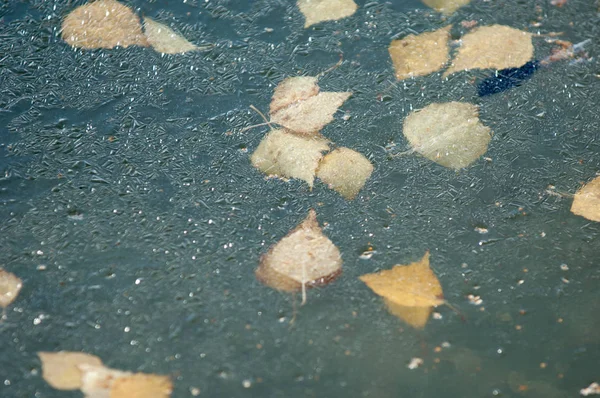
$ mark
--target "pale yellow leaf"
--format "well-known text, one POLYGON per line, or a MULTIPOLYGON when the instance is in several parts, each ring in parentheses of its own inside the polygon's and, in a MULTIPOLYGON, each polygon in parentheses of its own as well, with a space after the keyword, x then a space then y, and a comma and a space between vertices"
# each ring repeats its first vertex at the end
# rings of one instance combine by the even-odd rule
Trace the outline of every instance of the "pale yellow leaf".
POLYGON ((136 374, 129 375, 117 378, 113 383, 110 390, 110 394, 109 398, 165 398, 170 397, 173 389, 172 382, 168 376, 151 374, 136 373, 136 374))
POLYGON ((320 162, 316 175, 332 189, 338 192, 345 198, 349 200, 353 200, 369 178, 373 170, 373 166, 369 160, 363 155, 351 149, 342 147, 327 154, 320 162))
POLYGON ((461 7, 469 3, 472 0, 422 0, 423 3, 432 8, 440 12, 445 15, 450 15, 452 14, 461 7))
POLYGON ((169 54, 177 54, 197 50, 197 47, 193 44, 167 26, 151 19, 152 18, 144 17, 144 32, 150 45, 158 52, 169 54))
POLYGON ((0 308, 6 309, 10 304, 14 301, 18 295, 22 287, 22 280, 12 273, 0 268, 0 308))
POLYGON ((283 129, 277 129, 269 132, 263 139, 251 157, 251 164, 266 174, 280 177, 297 178, 306 181, 312 189, 315 173, 324 152, 329 150, 328 141, 319 135, 305 137, 296 135, 283 129))
POLYGON ((61 351, 57 352, 37 352, 42 364, 42 376, 47 383, 55 389, 64 390, 75 390, 81 388, 83 384, 82 382, 83 374, 79 367, 83 365, 98 366, 102 367, 102 361, 98 357, 88 354, 80 352, 74 352, 61 351))
POLYGON ((403 124, 403 133, 415 151, 427 158, 445 167, 456 169, 467 167, 485 153, 491 138, 491 129, 481 123, 478 117, 478 109, 476 105, 458 102, 434 103, 420 110, 413 112, 406 117, 403 124))
POLYGON ((306 28, 312 25, 324 21, 333 20, 337 20, 353 15, 357 8, 356 3, 352 0, 298 0, 297 4, 300 10, 306 19, 304 27, 306 28))
POLYGON ((103 48, 126 47, 131 45, 148 46, 148 42, 142 31, 139 17, 128 7, 114 0, 98 0, 78 7, 66 16, 62 23, 61 34, 63 40, 73 47, 89 49, 103 48))
POLYGON ((409 35, 402 39, 392 41, 389 47, 389 52, 394 65, 397 79, 402 80, 410 77, 421 76, 437 71, 444 67, 448 61, 449 57, 448 55, 449 51, 448 42, 450 35, 449 33, 451 26, 450 25, 432 32, 422 33, 418 35, 409 35))
POLYGON ((600 175, 582 187, 575 193, 573 202, 571 208, 571 212, 576 215, 582 216, 593 221, 600 222, 600 175))
POLYGON ((532 59, 534 50, 531 33, 523 31, 505 25, 493 25, 479 27, 468 33, 461 40, 461 45, 450 67, 445 71, 444 76, 463 70, 478 69, 501 69, 521 67, 532 59))
POLYGON ((84 394, 84 398, 110 398, 111 389, 115 381, 123 377, 131 376, 134 373, 108 368, 101 365, 83 364, 78 366, 78 367, 82 374, 81 380, 82 384, 80 389, 84 394))

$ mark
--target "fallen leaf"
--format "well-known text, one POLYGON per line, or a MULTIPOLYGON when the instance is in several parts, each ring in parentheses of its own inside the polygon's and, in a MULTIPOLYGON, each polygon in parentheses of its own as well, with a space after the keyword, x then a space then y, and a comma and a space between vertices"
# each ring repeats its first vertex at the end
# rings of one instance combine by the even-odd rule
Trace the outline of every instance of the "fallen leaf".
POLYGON ((166 398, 171 395, 173 388, 171 380, 168 376, 149 374, 138 373, 118 378, 114 381, 110 390, 110 398, 166 398))
POLYGON ((341 147, 329 153, 321 161, 315 174, 332 189, 338 192, 347 200, 353 200, 369 178, 373 170, 373 166, 367 158, 358 152, 348 148, 341 147))
POLYGON ((523 31, 505 25, 493 25, 479 27, 464 35, 460 41, 461 45, 451 65, 442 76, 446 76, 462 70, 494 68, 495 69, 518 68, 532 60, 534 50, 531 33, 523 31))
POLYGON ((422 0, 423 3, 428 6, 445 15, 449 15, 452 14, 461 7, 468 4, 472 0, 422 0))
POLYGON ((271 247, 267 253, 262 256, 259 267, 255 270, 255 274, 258 280, 267 285, 278 290, 290 292, 302 290, 304 303, 306 299, 305 288, 328 284, 341 274, 342 259, 338 249, 323 233, 316 219, 316 213, 312 208, 306 219, 277 243, 271 247))
POLYGON ((596 382, 592 382, 589 386, 585 388, 580 390, 580 395, 584 396, 595 395, 600 395, 600 384, 596 382))
POLYGON ((47 383, 55 389, 64 390, 75 390, 82 388, 82 380, 83 374, 78 366, 86 365, 102 367, 102 361, 98 357, 80 352, 74 352, 61 351, 57 352, 37 352, 42 365, 42 376, 47 383))
POLYGON ((77 367, 81 372, 81 386, 80 388, 86 398, 111 398, 111 390, 115 381, 123 377, 131 376, 134 373, 108 368, 102 365, 88 364, 82 364, 77 367))
POLYGON ((426 324, 433 307, 446 303, 443 297, 442 287, 429 265, 429 252, 426 252, 421 260, 407 265, 397 265, 390 269, 371 274, 362 275, 360 279, 377 294, 383 297, 390 312, 415 328, 423 328, 426 324))
POLYGON ((148 42, 142 31, 139 17, 128 7, 114 0, 98 0, 78 7, 68 14, 63 21, 61 29, 61 35, 64 41, 73 47, 88 49, 104 48, 109 49, 117 46, 126 47, 131 45, 148 46, 148 42))
POLYGON ((287 77, 276 87, 270 107, 271 122, 276 123, 298 134, 315 135, 327 124, 333 120, 333 115, 337 110, 352 94, 351 92, 321 92, 317 84, 317 77, 287 77))
POLYGON ((298 0, 297 4, 300 10, 306 19, 304 27, 306 28, 312 25, 324 21, 333 20, 337 20, 353 15, 357 8, 356 3, 352 0, 298 0))
POLYGON ((19 293, 22 287, 22 280, 12 273, 0 268, 0 307, 4 310, 15 300, 19 293))
POLYGON ((152 18, 144 17, 144 32, 149 44, 158 52, 166 54, 177 54, 197 50, 197 46, 193 44, 167 26, 151 19, 152 18))
POLYGON ((458 102, 434 103, 420 110, 413 112, 406 117, 403 124, 403 133, 411 145, 413 150, 421 154, 427 158, 445 167, 456 169, 467 167, 486 152, 491 136, 491 129, 481 123, 478 117, 478 109, 476 105, 458 102))
POLYGON ((571 208, 571 212, 576 215, 582 216, 587 219, 598 222, 600 222, 600 175, 582 187, 575 193, 573 202, 571 208))
POLYGON ((450 25, 432 32, 428 32, 417 35, 409 35, 402 39, 392 41, 388 49, 395 68, 396 78, 399 80, 417 76, 423 76, 441 69, 445 66, 449 58, 448 54, 449 52, 448 42, 450 35, 450 25))
POLYGON ((251 164, 266 174, 280 177, 297 178, 305 180, 312 189, 315 173, 324 152, 329 150, 329 142, 321 136, 299 136, 283 129, 277 129, 269 132, 263 139, 251 157, 251 164))

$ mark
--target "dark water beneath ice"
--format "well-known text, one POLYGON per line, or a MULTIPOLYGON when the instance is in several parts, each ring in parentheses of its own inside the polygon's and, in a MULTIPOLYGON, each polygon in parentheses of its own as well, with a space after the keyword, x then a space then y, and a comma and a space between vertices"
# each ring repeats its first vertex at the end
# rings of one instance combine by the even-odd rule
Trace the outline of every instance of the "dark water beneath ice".
MULTIPOLYGON (((170 24, 196 44, 214 44, 211 50, 168 57, 143 48, 83 51, 71 50, 58 36, 61 18, 82 1, 3 1, 0 13, 0 265, 23 278, 24 287, 0 329, 0 397, 77 397, 79 393, 53 391, 41 378, 36 351, 86 351, 100 356, 106 365, 116 368, 173 375, 176 397, 188 397, 193 386, 209 397, 440 397, 528 396, 570 397, 600 377, 600 225, 569 213, 571 200, 546 194, 548 185, 570 194, 600 171, 600 68, 597 61, 600 27, 597 3, 571 0, 561 9, 543 1, 475 1, 445 21, 416 2, 361 1, 354 17, 304 30, 302 17, 291 1, 127 1, 140 13, 170 24), (261 121, 248 105, 267 111, 273 88, 286 76, 319 74, 337 62, 343 52, 345 63, 319 80, 322 89, 355 92, 341 108, 352 117, 345 122, 339 115, 322 133, 334 142, 366 154, 376 170, 357 199, 349 203, 317 181, 312 192, 300 181, 267 180, 250 166, 248 157, 267 130, 258 128, 241 134, 235 131, 261 121), (560 37, 575 43, 588 39, 591 60, 573 64, 565 60, 541 69, 519 87, 480 99, 474 80, 486 77, 484 71, 458 73, 443 81, 438 74, 396 84, 387 48, 391 39, 473 19, 484 25, 500 23, 535 32, 563 32, 560 37), (291 329, 292 298, 261 285, 253 277, 260 255, 305 217, 312 206, 344 258, 344 275, 327 287, 311 290, 291 329), (410 110, 453 99, 479 104, 481 120, 495 131, 486 157, 465 170, 453 172, 416 155, 391 158, 386 148, 408 149, 400 127, 410 110), (432 264, 448 300, 465 315, 466 321, 446 307, 421 331, 414 331, 386 312, 381 301, 357 277, 363 274, 419 259, 429 249, 432 264), (424 366, 412 371, 406 367, 412 357, 424 358, 424 366), (481 296, 482 306, 469 305, 468 294, 481 296), (358 257, 370 246, 377 251, 369 260, 358 257), (445 341, 451 346, 434 352, 445 341), (488 228, 484 236, 475 228, 488 228)), ((535 37, 536 59, 549 55, 551 45, 535 37)))

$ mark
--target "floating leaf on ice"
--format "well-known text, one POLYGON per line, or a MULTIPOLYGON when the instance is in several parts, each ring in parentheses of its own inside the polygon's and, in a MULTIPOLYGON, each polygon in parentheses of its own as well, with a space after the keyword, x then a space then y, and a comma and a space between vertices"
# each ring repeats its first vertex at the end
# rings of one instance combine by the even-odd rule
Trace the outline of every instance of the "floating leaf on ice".
POLYGON ((451 65, 445 72, 444 76, 463 70, 478 69, 495 69, 518 68, 532 60, 534 50, 531 33, 502 25, 493 25, 476 28, 462 37, 459 50, 451 65))
POLYGON ((412 112, 404 119, 403 132, 414 150, 429 159, 445 167, 456 169, 467 167, 486 152, 491 136, 491 129, 481 123, 478 117, 478 109, 476 105, 458 102, 434 103, 420 110, 412 112))
POLYGON ((81 390, 84 394, 85 398, 108 398, 112 397, 111 390, 114 382, 120 378, 132 375, 131 372, 122 371, 105 367, 103 365, 83 364, 78 366, 78 367, 81 372, 81 390))
POLYGON ((197 50, 196 46, 188 41, 182 36, 177 33, 167 26, 151 19, 152 18, 144 17, 144 32, 150 45, 158 52, 169 54, 177 54, 197 50))
POLYGON ((321 136, 311 136, 305 137, 296 135, 283 129, 277 129, 269 132, 263 139, 251 157, 251 163, 265 174, 291 178, 298 178, 307 182, 312 189, 314 180, 315 172, 323 155, 322 153, 329 150, 328 141, 321 136))
POLYGON ((110 398, 165 398, 170 397, 173 389, 172 382, 168 376, 149 374, 138 373, 117 378, 113 383, 110 390, 110 398))
POLYGON ((361 275, 360 279, 378 295, 383 297, 390 312, 416 328, 423 328, 426 324, 433 307, 446 303, 443 297, 443 292, 439 281, 431 269, 429 263, 429 252, 426 252, 422 260, 406 265, 396 265, 391 269, 372 274, 361 275))
POLYGON ((576 215, 582 216, 593 221, 600 222, 600 175, 582 187, 575 193, 573 202, 571 208, 571 212, 576 215))
POLYGON ((0 268, 0 308, 5 309, 15 300, 19 293, 22 287, 22 280, 12 273, 0 268))
POLYGON ((337 20, 353 15, 357 8, 356 3, 352 0, 298 0, 297 4, 300 10, 306 19, 304 27, 306 28, 312 25, 324 21, 333 20, 337 20))
POLYGON ((139 17, 128 7, 114 0, 98 0, 78 7, 66 16, 62 23, 61 32, 63 40, 73 47, 88 49, 105 48, 109 49, 117 46, 126 47, 131 45, 148 46, 148 42, 142 31, 139 17))
POLYGON ((423 3, 428 6, 445 15, 449 15, 452 14, 461 7, 469 3, 472 0, 422 0, 423 3))
POLYGON ((83 374, 79 367, 85 365, 102 367, 102 361, 98 357, 80 352, 74 352, 60 351, 58 352, 39 352, 38 355, 42 364, 42 376, 47 383, 55 389, 64 390, 75 390, 82 388, 82 380, 83 374))
POLYGON ((449 59, 448 55, 449 51, 448 45, 450 25, 432 32, 422 33, 418 35, 411 35, 399 40, 393 40, 389 47, 389 52, 394 65, 397 80, 402 80, 411 77, 427 75, 440 69, 445 66, 449 59))
POLYGON ((276 87, 270 107, 271 122, 279 124, 296 133, 314 135, 333 119, 333 115, 337 110, 352 94, 351 92, 319 92, 316 77, 291 77, 285 79, 276 87))
POLYGON ((316 175, 332 189, 338 192, 346 199, 353 200, 369 178, 373 170, 373 166, 369 160, 363 155, 351 149, 342 147, 327 154, 320 162, 316 175))
POLYGON ((341 274, 342 259, 338 249, 322 232, 316 218, 316 212, 311 209, 306 219, 277 243, 271 247, 267 253, 261 258, 259 267, 255 271, 257 279, 263 283, 278 290, 292 292, 302 289, 303 293, 303 303, 305 299, 304 288, 328 284, 341 274))

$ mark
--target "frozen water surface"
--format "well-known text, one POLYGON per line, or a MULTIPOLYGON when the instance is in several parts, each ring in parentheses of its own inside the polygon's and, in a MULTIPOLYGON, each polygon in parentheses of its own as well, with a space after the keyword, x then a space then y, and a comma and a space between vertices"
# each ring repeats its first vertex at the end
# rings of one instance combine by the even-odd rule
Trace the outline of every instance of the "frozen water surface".
MULTIPOLYGON (((60 20, 82 1, 9 1, 0 4, 0 265, 23 279, 23 288, 0 327, 0 396, 5 397, 78 397, 81 393, 55 391, 43 381, 36 352, 65 350, 92 352, 113 368, 172 375, 175 397, 199 396, 324 397, 447 397, 520 396, 571 397, 600 377, 600 225, 569 213, 571 199, 547 194, 548 185, 571 194, 600 171, 600 69, 598 61, 600 20, 596 1, 570 0, 561 8, 546 1, 475 1, 447 19, 415 2, 357 0, 359 8, 352 17, 303 29, 304 20, 292 1, 125 1, 139 13, 169 24, 204 51, 164 57, 148 48, 81 51, 69 48, 59 37, 60 20), (304 182, 268 180, 250 165, 249 156, 268 129, 238 130, 261 121, 248 105, 266 111, 274 88, 285 76, 316 75, 337 63, 342 52, 345 62, 318 81, 324 91, 354 91, 337 118, 322 131, 331 141, 366 154, 376 169, 355 201, 347 201, 318 181, 311 192, 304 182), (459 38, 462 20, 487 25, 498 23, 537 33, 562 32, 560 38, 576 43, 589 39, 589 58, 580 62, 560 61, 540 69, 520 86, 479 98, 476 85, 489 71, 460 72, 442 80, 439 73, 397 83, 387 48, 392 39, 453 24, 453 38, 459 38), (305 218, 313 206, 326 235, 341 249, 344 274, 330 285, 310 291, 291 328, 293 298, 258 283, 253 275, 261 254, 305 218), (481 121, 495 131, 486 158, 457 173, 416 155, 393 157, 389 154, 408 150, 401 123, 410 112, 432 103, 459 100, 479 104, 481 121), (414 330, 387 312, 381 300, 357 279, 360 275, 419 260, 427 249, 447 300, 462 312, 463 317, 443 306, 422 332, 414 330), (416 370, 407 368, 413 357, 424 361, 416 370), (372 246, 375 254, 360 256, 372 246)), ((552 45, 535 37, 536 60, 548 56, 552 45)))

